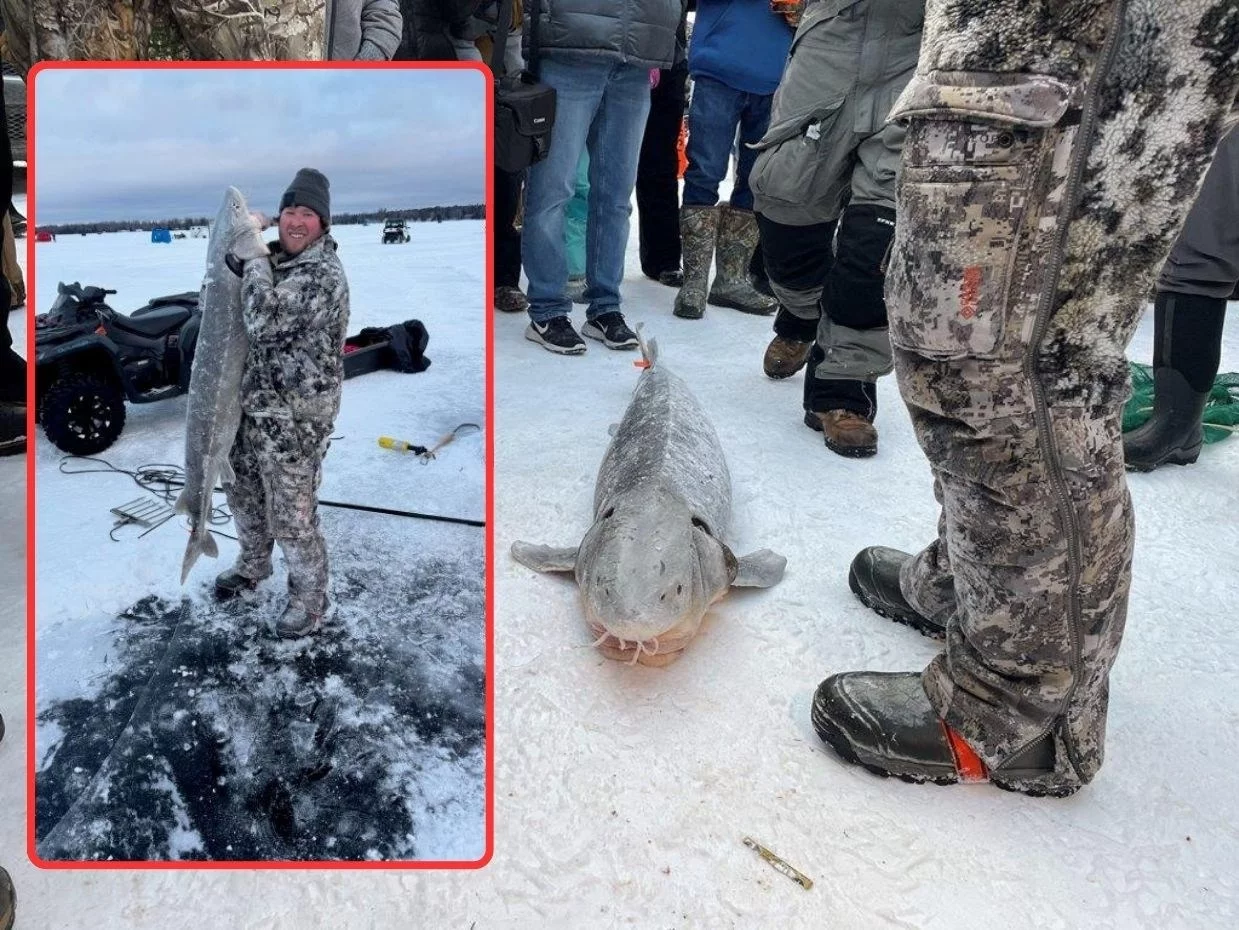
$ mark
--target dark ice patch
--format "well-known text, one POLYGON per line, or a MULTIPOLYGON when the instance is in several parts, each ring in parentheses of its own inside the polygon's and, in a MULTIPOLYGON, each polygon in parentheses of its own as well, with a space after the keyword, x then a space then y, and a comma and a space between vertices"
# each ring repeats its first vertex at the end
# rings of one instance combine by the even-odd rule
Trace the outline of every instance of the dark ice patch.
POLYGON ((415 818, 432 807, 419 793, 418 775, 429 765, 448 768, 467 808, 481 809, 484 789, 484 586, 480 545, 472 557, 423 559, 376 572, 376 552, 337 553, 331 594, 337 610, 334 622, 309 641, 281 642, 270 631, 284 598, 270 590, 251 603, 172 603, 148 597, 125 614, 118 640, 118 670, 94 698, 58 702, 41 710, 40 724, 56 723, 65 735, 38 763, 35 837, 44 859, 366 860, 436 858, 439 852, 419 847, 415 818))

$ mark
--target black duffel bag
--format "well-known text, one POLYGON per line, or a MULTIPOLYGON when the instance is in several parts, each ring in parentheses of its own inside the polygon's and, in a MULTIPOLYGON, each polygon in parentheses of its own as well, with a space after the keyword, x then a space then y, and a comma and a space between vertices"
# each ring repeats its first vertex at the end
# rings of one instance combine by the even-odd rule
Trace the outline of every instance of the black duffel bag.
POLYGON ((538 82, 527 72, 510 76, 505 73, 504 52, 510 36, 512 19, 512 0, 502 0, 498 17, 493 45, 491 69, 495 76, 494 129, 494 160, 496 167, 506 172, 516 173, 546 158, 549 152, 556 110, 556 90, 538 82))

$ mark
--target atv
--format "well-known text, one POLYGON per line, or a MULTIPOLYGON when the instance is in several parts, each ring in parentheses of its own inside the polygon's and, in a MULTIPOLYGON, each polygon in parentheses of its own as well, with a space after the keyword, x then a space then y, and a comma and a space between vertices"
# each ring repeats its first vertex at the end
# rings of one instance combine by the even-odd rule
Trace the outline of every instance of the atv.
POLYGON ((405 221, 397 219, 394 219, 385 221, 382 238, 382 244, 401 243, 408 243, 410 240, 405 221))
POLYGON ((198 291, 155 298, 129 316, 116 312, 104 300, 117 291, 75 284, 58 283, 58 298, 49 312, 36 318, 36 411, 48 439, 61 450, 74 455, 92 455, 109 447, 119 436, 125 423, 125 402, 150 403, 187 392, 200 320, 198 291))

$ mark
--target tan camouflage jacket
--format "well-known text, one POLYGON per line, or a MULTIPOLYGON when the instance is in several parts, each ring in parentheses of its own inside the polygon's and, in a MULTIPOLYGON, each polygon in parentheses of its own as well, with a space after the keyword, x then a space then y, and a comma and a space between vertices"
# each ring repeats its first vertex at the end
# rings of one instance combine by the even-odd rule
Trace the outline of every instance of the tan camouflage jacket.
POLYGON ((37 60, 318 60, 324 58, 381 60, 392 57, 402 34, 398 0, 0 0, 6 28, 3 57, 24 72, 37 60))
POLYGON ((338 412, 343 378, 343 347, 349 319, 349 290, 344 271, 336 253, 337 243, 326 234, 296 257, 286 258, 275 245, 272 260, 247 261, 242 284, 242 309, 250 346, 242 382, 242 408, 249 416, 315 423, 329 430, 338 412))

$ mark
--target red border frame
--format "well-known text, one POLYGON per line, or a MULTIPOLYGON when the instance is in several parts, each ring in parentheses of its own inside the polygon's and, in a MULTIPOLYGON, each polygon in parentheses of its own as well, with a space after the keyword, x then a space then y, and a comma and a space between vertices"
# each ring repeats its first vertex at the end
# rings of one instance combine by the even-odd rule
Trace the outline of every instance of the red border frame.
MULTIPOLYGON (((485 850, 477 861, 428 860, 354 861, 78 861, 44 860, 37 855, 35 840, 35 701, 36 679, 35 642, 36 578, 36 424, 34 402, 27 404, 26 507, 27 732, 26 743, 27 856, 35 867, 51 870, 315 869, 416 870, 438 869, 473 870, 488 866, 494 854, 494 694, 494 431, 493 172, 493 111, 492 74, 483 64, 472 62, 144 62, 101 61, 95 62, 39 62, 27 75, 27 223, 27 291, 34 300, 37 270, 35 232, 37 228, 36 178, 37 150, 35 85, 40 72, 55 70, 270 70, 359 70, 384 69, 476 71, 483 79, 485 124, 484 184, 486 213, 484 383, 486 413, 485 446, 485 654, 486 676, 485 699, 485 850)), ((27 309, 27 355, 35 350, 34 315, 27 309)), ((35 398, 35 364, 27 364, 27 398, 35 398)))

